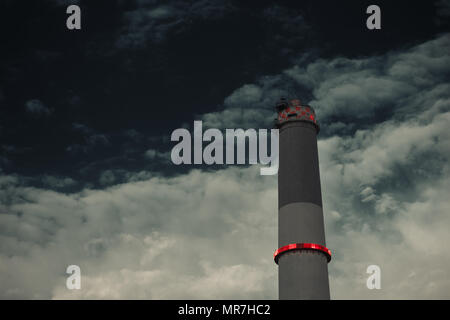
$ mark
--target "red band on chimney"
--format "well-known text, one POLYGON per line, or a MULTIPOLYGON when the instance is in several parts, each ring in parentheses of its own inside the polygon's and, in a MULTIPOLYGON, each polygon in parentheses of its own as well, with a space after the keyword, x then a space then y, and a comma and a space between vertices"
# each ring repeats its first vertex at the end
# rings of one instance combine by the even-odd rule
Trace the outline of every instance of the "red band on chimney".
POLYGON ((330 262, 331 258, 331 251, 327 248, 324 246, 318 244, 310 243, 298 243, 294 244, 290 244, 282 247, 276 250, 274 254, 274 260, 278 265, 278 259, 280 255, 280 254, 293 250, 300 250, 304 249, 311 250, 316 250, 321 252, 325 254, 327 258, 327 261, 330 262))

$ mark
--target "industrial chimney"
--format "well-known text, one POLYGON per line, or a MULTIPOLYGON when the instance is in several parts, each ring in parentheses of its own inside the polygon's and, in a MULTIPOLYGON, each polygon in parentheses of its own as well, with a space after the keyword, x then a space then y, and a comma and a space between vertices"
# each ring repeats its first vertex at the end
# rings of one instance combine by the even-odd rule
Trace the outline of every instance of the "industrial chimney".
POLYGON ((302 299, 330 299, 328 272, 328 263, 331 259, 331 252, 326 247, 318 160, 317 137, 319 130, 314 110, 310 106, 302 105, 299 100, 287 100, 282 98, 276 105, 278 116, 275 126, 279 128, 279 160, 278 183, 278 206, 279 210, 278 219, 279 226, 278 233, 278 248, 274 254, 274 259, 279 268, 279 299, 302 299))

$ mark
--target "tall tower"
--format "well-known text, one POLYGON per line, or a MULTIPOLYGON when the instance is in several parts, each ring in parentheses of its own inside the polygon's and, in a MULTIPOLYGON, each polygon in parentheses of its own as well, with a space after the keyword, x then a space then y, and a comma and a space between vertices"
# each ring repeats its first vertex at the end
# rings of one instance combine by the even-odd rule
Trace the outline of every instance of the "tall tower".
POLYGON ((328 263, 331 259, 331 252, 326 247, 318 160, 317 137, 319 130, 314 111, 310 106, 302 105, 299 100, 287 100, 282 98, 276 105, 278 116, 275 126, 279 128, 279 159, 278 182, 278 206, 279 210, 278 219, 278 248, 274 254, 274 259, 279 267, 279 299, 330 299, 328 272, 328 263))

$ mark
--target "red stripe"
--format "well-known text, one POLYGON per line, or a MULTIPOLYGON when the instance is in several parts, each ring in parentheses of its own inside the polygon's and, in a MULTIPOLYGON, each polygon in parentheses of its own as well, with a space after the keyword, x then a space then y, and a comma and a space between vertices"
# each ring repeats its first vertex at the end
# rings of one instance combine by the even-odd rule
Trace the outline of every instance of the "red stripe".
POLYGON ((321 252, 325 254, 327 257, 328 262, 330 262, 331 258, 331 251, 327 248, 326 247, 319 244, 309 243, 297 243, 295 244, 290 244, 282 247, 276 250, 274 254, 274 260, 278 265, 278 259, 279 255, 285 252, 293 250, 299 250, 303 249, 316 250, 321 252))

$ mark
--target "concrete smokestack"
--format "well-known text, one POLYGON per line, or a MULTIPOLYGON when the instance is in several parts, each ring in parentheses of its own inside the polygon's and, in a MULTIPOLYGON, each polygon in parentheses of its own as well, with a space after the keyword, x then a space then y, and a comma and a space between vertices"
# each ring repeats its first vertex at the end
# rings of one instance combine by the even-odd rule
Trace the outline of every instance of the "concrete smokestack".
POLYGON ((302 105, 298 99, 291 100, 281 99, 276 106, 278 114, 276 125, 279 129, 279 160, 278 183, 278 203, 279 213, 278 248, 273 257, 279 268, 279 299, 330 299, 328 272, 328 263, 331 259, 331 252, 326 247, 318 160, 317 137, 319 130, 314 111, 310 106, 302 105))

